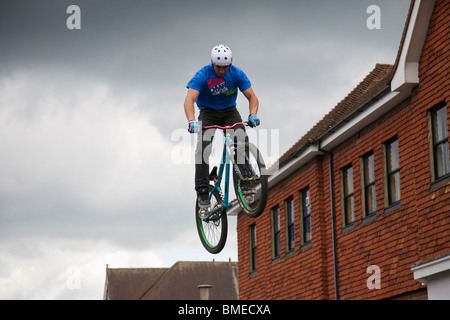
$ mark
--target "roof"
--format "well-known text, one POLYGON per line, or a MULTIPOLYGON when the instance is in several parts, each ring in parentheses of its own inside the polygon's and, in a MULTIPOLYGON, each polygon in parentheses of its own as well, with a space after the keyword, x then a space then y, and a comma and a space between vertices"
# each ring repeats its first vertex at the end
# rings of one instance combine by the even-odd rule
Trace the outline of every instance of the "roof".
POLYGON ((341 101, 288 150, 279 158, 279 165, 281 166, 297 153, 310 144, 316 141, 325 134, 331 130, 349 116, 367 103, 372 101, 375 97, 384 92, 390 81, 394 70, 394 66, 387 64, 377 64, 373 70, 341 101))
POLYGON ((108 294, 108 298, 112 300, 136 300, 153 284, 157 281, 160 276, 169 270, 169 268, 117 268, 113 269, 106 267, 106 283, 108 294))
POLYGON ((106 287, 107 297, 112 300, 197 300, 201 297, 197 286, 204 284, 211 285, 210 294, 210 300, 234 300, 238 299, 238 267, 237 262, 199 262, 179 261, 169 268, 116 269, 106 268, 106 287))
POLYGON ((384 93, 384 89, 390 85, 396 71, 399 67, 399 63, 402 51, 403 51, 409 25, 415 4, 416 0, 411 0, 411 2, 396 58, 394 65, 384 64, 377 64, 373 70, 367 75, 365 79, 361 82, 340 102, 302 137, 289 149, 279 158, 279 168, 287 162, 299 152, 312 143, 316 142, 327 133, 332 132, 333 128, 345 120, 356 111, 366 104, 372 102, 377 99, 380 94, 384 93))

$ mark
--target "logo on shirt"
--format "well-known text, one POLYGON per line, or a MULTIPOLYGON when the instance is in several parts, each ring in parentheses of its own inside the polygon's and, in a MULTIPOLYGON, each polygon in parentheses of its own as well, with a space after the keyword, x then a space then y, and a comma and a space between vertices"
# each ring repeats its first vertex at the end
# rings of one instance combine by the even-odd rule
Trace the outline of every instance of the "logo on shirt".
POLYGON ((208 79, 207 83, 211 93, 214 96, 222 93, 227 94, 229 90, 228 89, 226 86, 225 80, 222 78, 217 78, 213 79, 208 79))

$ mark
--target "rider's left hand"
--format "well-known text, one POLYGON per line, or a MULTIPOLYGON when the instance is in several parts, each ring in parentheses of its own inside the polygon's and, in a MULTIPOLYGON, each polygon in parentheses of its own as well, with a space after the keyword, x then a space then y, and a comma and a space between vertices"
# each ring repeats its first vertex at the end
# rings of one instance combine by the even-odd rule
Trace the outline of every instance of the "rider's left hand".
POLYGON ((260 120, 256 115, 250 114, 248 118, 248 123, 251 128, 252 126, 252 128, 260 125, 260 120))

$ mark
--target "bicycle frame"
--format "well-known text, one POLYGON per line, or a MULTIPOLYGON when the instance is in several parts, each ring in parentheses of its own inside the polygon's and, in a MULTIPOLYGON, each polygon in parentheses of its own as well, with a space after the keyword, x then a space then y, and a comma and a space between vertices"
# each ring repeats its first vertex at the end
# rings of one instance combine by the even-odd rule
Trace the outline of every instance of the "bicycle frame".
MULTIPOLYGON (((230 157, 232 153, 231 147, 234 143, 231 137, 230 133, 226 133, 226 130, 230 129, 234 129, 237 125, 244 125, 247 123, 240 122, 242 123, 237 123, 231 126, 227 126, 223 127, 219 126, 208 126, 203 129, 221 129, 225 133, 225 137, 223 151, 220 165, 218 171, 217 175, 217 179, 214 179, 214 185, 211 191, 209 196, 211 201, 214 191, 218 191, 222 195, 223 193, 223 208, 228 209, 232 206, 229 200, 230 169, 232 161, 230 157), (225 173, 224 190, 222 190, 221 186, 224 173, 225 173), (224 193, 221 192, 224 191, 224 193)), ((205 217, 206 221, 208 219, 219 210, 223 209, 220 207, 215 210, 211 212, 205 217)), ((241 176, 240 172, 237 168, 237 173, 241 176)))
POLYGON ((226 209, 232 206, 229 202, 229 191, 230 163, 230 151, 229 147, 233 142, 228 132, 225 137, 225 141, 223 150, 222 159, 221 163, 218 170, 217 180, 214 185, 213 189, 210 196, 211 197, 213 192, 216 190, 220 193, 222 192, 221 185, 222 180, 224 171, 225 171, 225 181, 223 197, 224 195, 223 205, 226 209))

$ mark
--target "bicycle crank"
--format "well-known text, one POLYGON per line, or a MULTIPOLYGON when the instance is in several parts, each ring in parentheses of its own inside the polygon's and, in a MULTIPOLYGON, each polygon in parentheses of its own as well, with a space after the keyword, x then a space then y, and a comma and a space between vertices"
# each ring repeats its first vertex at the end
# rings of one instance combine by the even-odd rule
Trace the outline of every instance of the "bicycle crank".
POLYGON ((201 220, 206 222, 211 221, 216 221, 220 219, 220 212, 222 208, 222 206, 220 203, 213 208, 203 208, 199 209, 199 213, 200 217, 201 220))

